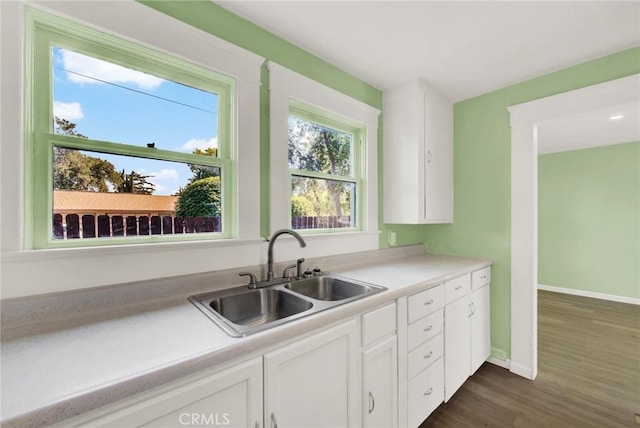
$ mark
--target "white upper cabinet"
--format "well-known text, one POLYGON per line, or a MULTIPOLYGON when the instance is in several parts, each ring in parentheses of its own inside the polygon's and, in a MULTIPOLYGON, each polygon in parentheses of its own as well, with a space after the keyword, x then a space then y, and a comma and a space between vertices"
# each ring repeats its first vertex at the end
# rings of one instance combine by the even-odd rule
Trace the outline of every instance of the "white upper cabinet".
POLYGON ((403 85, 383 92, 383 133, 384 223, 411 224, 444 223, 453 223, 453 106, 451 102, 436 92, 421 80, 417 79, 403 85))

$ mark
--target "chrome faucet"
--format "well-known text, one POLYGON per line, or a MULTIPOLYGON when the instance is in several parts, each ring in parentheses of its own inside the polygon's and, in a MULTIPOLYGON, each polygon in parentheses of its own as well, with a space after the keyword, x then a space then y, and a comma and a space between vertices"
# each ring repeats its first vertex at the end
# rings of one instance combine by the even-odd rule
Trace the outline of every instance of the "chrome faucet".
POLYGON ((288 229, 280 229, 273 234, 269 241, 268 250, 268 257, 267 276, 266 281, 271 281, 274 279, 273 264, 273 247, 276 240, 280 235, 285 234, 289 234, 296 238, 299 243, 300 247, 306 247, 306 244, 303 238, 296 232, 292 230, 288 229))

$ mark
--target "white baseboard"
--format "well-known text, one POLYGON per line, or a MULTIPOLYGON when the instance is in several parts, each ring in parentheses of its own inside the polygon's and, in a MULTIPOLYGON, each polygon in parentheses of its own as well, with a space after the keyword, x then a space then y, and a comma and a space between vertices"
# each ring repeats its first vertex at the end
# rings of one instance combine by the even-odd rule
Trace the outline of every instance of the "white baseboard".
POLYGON ((513 373, 522 377, 532 380, 534 379, 533 370, 531 367, 528 367, 511 361, 510 364, 509 370, 513 373))
POLYGON ((509 359, 505 360, 502 360, 492 356, 490 356, 487 360, 487 362, 508 370, 510 369, 510 361, 509 359))
POLYGON ((634 298, 601 293, 594 292, 569 288, 560 287, 541 284, 538 284, 538 289, 541 290, 586 297, 594 298, 611 301, 632 304, 636 305, 640 305, 640 298, 634 298))

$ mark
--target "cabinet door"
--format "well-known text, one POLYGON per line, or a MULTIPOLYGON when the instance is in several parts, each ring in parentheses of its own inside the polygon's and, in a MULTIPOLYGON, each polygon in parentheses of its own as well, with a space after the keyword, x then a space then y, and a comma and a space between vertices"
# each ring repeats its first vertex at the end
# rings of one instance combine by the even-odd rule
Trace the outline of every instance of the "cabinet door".
POLYGON ((363 352, 363 427, 393 428, 397 426, 397 346, 396 337, 393 336, 375 346, 369 348, 363 352))
POLYGON ((470 373, 470 301, 467 295, 446 306, 445 309, 445 335, 444 339, 445 373, 445 402, 449 400, 457 390, 465 381, 468 377, 470 373))
POLYGON ((71 427, 167 427, 190 426, 217 426, 256 428, 262 427, 263 416, 262 395, 262 358, 257 358, 220 372, 209 374, 205 372, 166 385, 63 422, 58 426, 71 427))
POLYGON ((453 111, 450 102, 426 86, 425 89, 424 154, 423 164, 425 169, 424 178, 425 203, 424 208, 424 223, 449 223, 453 221, 453 111))
POLYGON ((491 351, 490 334, 490 289, 489 285, 485 285, 471 294, 471 322, 470 326, 471 338, 471 350, 470 375, 474 374, 477 370, 487 359, 490 355, 491 351))
POLYGON ((265 369, 265 425, 272 428, 303 427, 355 427, 360 425, 360 394, 358 369, 359 349, 359 339, 357 323, 352 320, 264 355, 265 369))

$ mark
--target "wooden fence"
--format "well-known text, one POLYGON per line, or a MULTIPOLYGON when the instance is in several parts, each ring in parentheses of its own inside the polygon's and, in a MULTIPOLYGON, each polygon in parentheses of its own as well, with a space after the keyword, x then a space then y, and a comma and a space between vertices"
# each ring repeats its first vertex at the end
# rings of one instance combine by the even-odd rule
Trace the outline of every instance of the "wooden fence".
POLYGON ((338 228, 352 227, 349 216, 338 217, 336 216, 325 216, 321 217, 311 216, 301 216, 297 217, 292 217, 292 229, 315 229, 338 228))
MULTIPOLYGON (((96 216, 89 214, 82 215, 76 214, 53 214, 53 239, 69 239, 138 236, 216 232, 221 232, 221 224, 220 217, 187 217, 132 215, 128 216, 116 215, 100 215, 96 216)), ((319 217, 304 216, 300 217, 292 217, 292 229, 318 229, 351 227, 349 216, 340 218, 333 216, 319 217)))
POLYGON ((134 236, 158 235, 212 232, 221 232, 220 217, 185 217, 133 215, 129 216, 113 215, 100 215, 96 216, 88 214, 83 215, 75 214, 68 214, 64 216, 60 214, 53 214, 53 239, 69 239, 134 236))

